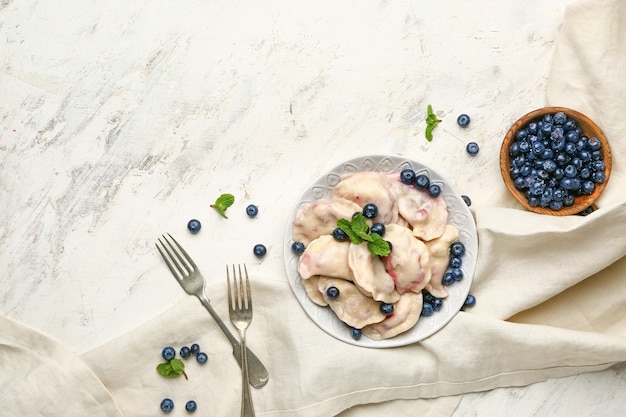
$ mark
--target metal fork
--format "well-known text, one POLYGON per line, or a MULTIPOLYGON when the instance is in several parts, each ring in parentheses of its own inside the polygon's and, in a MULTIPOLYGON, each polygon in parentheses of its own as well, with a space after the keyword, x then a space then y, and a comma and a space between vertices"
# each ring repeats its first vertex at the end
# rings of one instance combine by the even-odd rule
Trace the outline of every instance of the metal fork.
POLYGON ((242 394, 241 417, 252 417, 255 415, 252 402, 249 385, 247 382, 249 377, 248 375, 246 347, 246 330, 251 323, 253 314, 250 284, 247 269, 244 263, 245 279, 245 289, 242 277, 241 265, 238 266, 238 281, 234 265, 232 266, 233 280, 232 286, 235 288, 231 291, 231 281, 228 266, 226 266, 228 289, 229 312, 231 321, 238 330, 240 335, 240 343, 244 367, 242 365, 242 394))
MULTIPOLYGON (((242 359, 242 352, 241 345, 226 326, 211 304, 204 291, 206 283, 197 266, 193 260, 177 241, 169 234, 162 236, 155 245, 172 273, 183 288, 190 295, 195 295, 209 312, 232 345, 234 355, 239 365, 243 370, 242 359)), ((269 375, 266 368, 252 351, 246 347, 245 352, 247 352, 246 359, 249 376, 249 383, 256 388, 260 388, 266 385, 269 379, 269 375)))

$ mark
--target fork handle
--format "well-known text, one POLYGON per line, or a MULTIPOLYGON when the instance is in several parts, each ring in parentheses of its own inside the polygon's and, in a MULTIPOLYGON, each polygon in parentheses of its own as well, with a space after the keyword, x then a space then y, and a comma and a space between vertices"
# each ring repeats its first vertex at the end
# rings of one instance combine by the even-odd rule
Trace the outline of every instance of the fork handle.
POLYGON ((240 332, 241 334, 241 338, 240 351, 242 359, 242 396, 241 413, 241 417, 255 417, 251 394, 250 392, 249 375, 249 370, 247 354, 247 350, 245 338, 245 330, 240 332))
MULTIPOLYGON (((256 388, 260 388, 266 385, 269 379, 269 375, 267 369, 254 353, 246 346, 247 358, 248 377, 250 385, 256 388)), ((209 299, 204 294, 198 297, 203 305, 209 312, 214 319, 233 347, 233 354, 239 366, 243 369, 243 362, 241 345, 239 342, 226 326, 211 304, 209 299)))

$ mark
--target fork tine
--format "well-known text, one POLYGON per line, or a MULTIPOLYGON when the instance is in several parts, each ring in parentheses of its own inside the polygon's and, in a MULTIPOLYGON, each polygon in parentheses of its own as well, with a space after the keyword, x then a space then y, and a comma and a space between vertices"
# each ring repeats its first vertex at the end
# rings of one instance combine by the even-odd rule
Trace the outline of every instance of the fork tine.
POLYGON ((165 243, 159 237, 158 241, 155 245, 171 272, 177 279, 181 279, 181 273, 178 265, 174 263, 175 261, 172 254, 165 243), (158 243, 161 243, 160 247, 158 243), (167 256, 166 254, 167 251, 167 256))
MULTIPOLYGON (((243 264, 245 274, 246 282, 246 297, 245 295, 247 309, 251 311, 252 311, 252 303, 251 290, 249 278, 247 268, 245 264, 243 264)), ((241 270, 240 268, 240 272, 241 274, 241 270)))
POLYGON ((229 311, 232 311, 233 309, 233 305, 231 287, 231 282, 228 265, 226 265, 227 280, 228 294, 229 311))
POLYGON ((198 269, 195 263, 191 257, 179 243, 168 233, 167 235, 175 245, 180 252, 184 257, 184 258, 178 253, 176 253, 177 257, 181 262, 185 262, 192 267, 191 268, 191 269, 196 270, 198 269))

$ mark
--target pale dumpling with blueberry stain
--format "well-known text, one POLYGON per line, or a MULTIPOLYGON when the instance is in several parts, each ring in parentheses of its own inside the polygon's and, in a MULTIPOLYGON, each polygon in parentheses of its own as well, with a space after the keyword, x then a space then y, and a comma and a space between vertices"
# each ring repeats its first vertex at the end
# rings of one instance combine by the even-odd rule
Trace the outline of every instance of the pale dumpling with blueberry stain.
POLYGON ((322 235, 331 234, 336 227, 336 223, 338 219, 350 219, 355 212, 361 211, 361 207, 355 203, 346 199, 340 198, 334 198, 330 199, 319 199, 307 203, 303 203, 294 217, 292 237, 295 242, 301 242, 306 246, 313 240, 322 235))
POLYGON ((382 321, 386 317, 380 310, 380 303, 365 295, 351 282, 344 280, 326 277, 320 277, 318 284, 318 288, 324 299, 340 320, 352 327, 360 329, 368 325, 382 321), (339 291, 339 295, 335 298, 330 297, 327 292, 330 287, 336 287, 339 291))
POLYGON ((367 244, 350 244, 348 255, 348 263, 349 267, 352 272, 353 280, 361 292, 377 301, 388 303, 394 303, 399 299, 400 295, 396 289, 395 284, 391 276, 386 271, 382 260, 377 256, 372 254, 368 248, 367 244))
POLYGON ((352 280, 352 273, 348 261, 348 256, 350 247, 349 243, 337 241, 332 235, 323 235, 309 243, 300 257, 298 265, 298 271, 301 277, 305 280, 315 275, 322 275, 349 280, 352 280))
POLYGON ((399 225, 391 224, 386 227, 385 237, 392 245, 392 250, 390 254, 384 258, 384 265, 387 272, 394 281, 396 290, 401 294, 411 291, 414 292, 420 292, 429 283, 431 276, 430 254, 428 248, 423 242, 413 235, 410 229, 399 225))
POLYGON ((387 175, 376 172, 366 171, 347 174, 342 177, 341 181, 330 191, 333 198, 341 198, 349 200, 359 205, 360 209, 369 203, 374 204, 378 209, 378 214, 373 220, 377 222, 388 223, 394 223, 398 220, 397 199, 393 182, 387 175))
POLYGON ((430 196, 428 192, 417 190, 415 187, 398 182, 400 191, 397 200, 397 205, 400 216, 406 220, 411 227, 415 236, 425 241, 429 241, 439 237, 444 233, 448 220, 448 214, 447 205, 445 201, 441 196, 435 197, 430 196))
POLYGON ((362 333, 373 340, 381 340, 391 338, 403 333, 415 326, 418 321, 421 314, 423 303, 423 297, 421 293, 407 292, 401 295, 399 302, 395 303, 393 313, 380 322, 366 326, 362 328, 362 333))
POLYGON ((310 300, 314 303, 322 307, 324 307, 328 305, 318 288, 318 284, 320 279, 320 275, 316 275, 302 280, 301 281, 310 300))
POLYGON ((450 259, 449 249, 452 243, 458 239, 459 233, 458 229, 452 225, 447 225, 445 230, 442 236, 438 238, 426 243, 428 249, 430 254, 430 263, 432 274, 431 279, 425 289, 434 296, 440 298, 446 298, 448 293, 445 287, 442 283, 442 278, 448 267, 450 259))

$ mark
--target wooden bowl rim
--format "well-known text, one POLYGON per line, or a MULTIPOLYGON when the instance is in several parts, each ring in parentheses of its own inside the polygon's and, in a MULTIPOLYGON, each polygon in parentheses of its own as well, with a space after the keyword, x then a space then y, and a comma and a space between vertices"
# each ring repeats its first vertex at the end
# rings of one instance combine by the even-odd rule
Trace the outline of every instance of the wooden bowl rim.
POLYGON ((610 147, 607 139, 600 127, 592 119, 577 111, 566 107, 550 106, 534 110, 524 115, 515 122, 508 131, 503 140, 500 153, 500 168, 502 177, 507 188, 513 197, 528 210, 540 214, 544 214, 561 216, 578 214, 585 209, 593 205, 604 190, 609 180, 612 167, 612 157, 610 147), (587 196, 576 197, 574 204, 557 211, 547 208, 530 206, 524 194, 515 187, 509 173, 510 165, 509 147, 513 137, 517 131, 531 121, 547 114, 553 114, 558 112, 563 112, 568 116, 575 119, 579 127, 583 128, 583 134, 588 137, 596 137, 601 141, 602 149, 604 156, 606 180, 602 184, 597 184, 593 193, 587 196))

